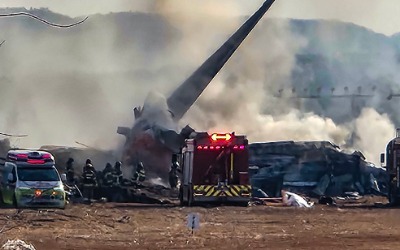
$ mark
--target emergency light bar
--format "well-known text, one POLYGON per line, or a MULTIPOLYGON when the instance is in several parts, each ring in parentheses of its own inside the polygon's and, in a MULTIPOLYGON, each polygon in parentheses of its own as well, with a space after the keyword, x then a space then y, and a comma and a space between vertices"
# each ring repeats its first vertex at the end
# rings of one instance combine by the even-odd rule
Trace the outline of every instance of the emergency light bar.
MULTIPOLYGON (((201 146, 203 145, 198 145, 197 148, 199 150, 216 150, 223 149, 226 147, 224 146, 211 146, 205 145, 201 146)), ((234 145, 233 148, 235 150, 240 149, 238 150, 243 150, 245 149, 245 145, 234 145)))
POLYGON ((232 135, 229 133, 223 134, 219 134, 215 133, 211 135, 211 139, 214 141, 222 140, 227 141, 231 140, 232 139, 232 135))
POLYGON ((29 164, 44 164, 48 162, 54 162, 54 158, 53 157, 50 153, 44 152, 27 152, 25 153, 9 153, 8 155, 8 159, 12 161, 21 162, 26 162, 29 164))
POLYGON ((45 160, 30 159, 29 160, 28 158, 27 163, 32 164, 44 164, 45 162, 45 160))

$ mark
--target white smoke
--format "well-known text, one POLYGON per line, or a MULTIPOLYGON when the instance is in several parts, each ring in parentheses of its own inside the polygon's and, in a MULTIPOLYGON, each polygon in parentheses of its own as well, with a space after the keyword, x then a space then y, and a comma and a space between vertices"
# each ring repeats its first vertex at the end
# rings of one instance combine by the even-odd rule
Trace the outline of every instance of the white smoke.
MULTIPOLYGON (((27 30, 22 20, 15 24, 1 21, 0 27, 7 42, 0 50, 0 80, 1 84, 0 113, 0 125, 2 132, 30 134, 21 144, 31 147, 46 144, 74 145, 76 140, 95 147, 113 148, 125 139, 116 134, 116 127, 120 125, 130 126, 133 122, 133 107, 141 105, 151 90, 168 94, 182 82, 240 26, 246 18, 229 18, 224 13, 235 13, 249 3, 232 4, 213 2, 192 4, 173 1, 155 1, 150 4, 155 15, 135 13, 96 15, 80 26, 69 31, 53 30, 34 24, 27 30)), ((349 114, 349 102, 329 101, 328 109, 319 103, 306 106, 306 110, 299 109, 299 103, 292 99, 282 99, 274 97, 278 88, 290 89, 294 86, 306 87, 317 78, 297 66, 296 55, 310 46, 310 37, 294 32, 288 20, 272 20, 263 18, 183 119, 181 126, 189 124, 197 130, 216 131, 234 131, 239 134, 247 134, 251 142, 281 140, 330 140, 339 145, 345 145, 352 136, 356 138, 350 147, 360 149, 371 160, 375 161, 394 127, 392 123, 398 113, 393 105, 387 105, 385 99, 387 90, 362 107, 368 108, 346 120, 337 118, 343 114, 349 114), (292 79, 292 73, 297 70, 301 72, 306 80, 304 86, 292 79), (363 136, 372 128, 383 129, 367 137, 363 136)), ((396 54, 391 47, 377 48, 378 56, 376 63, 363 64, 356 60, 352 69, 342 69, 338 75, 348 76, 340 85, 336 82, 325 88, 349 86, 353 91, 363 79, 368 78, 368 86, 378 79, 388 79, 388 86, 394 89, 399 76, 396 70, 396 54)), ((350 54, 362 44, 356 42, 348 47, 329 47, 330 42, 341 37, 334 38, 337 27, 321 27, 320 37, 325 37, 319 43, 330 59, 350 54)), ((154 123, 173 128, 165 108, 165 100, 158 95, 153 106, 161 107, 162 113, 148 114, 154 123)), ((343 35, 348 36, 352 33, 343 31, 343 35)))
MULTIPOLYGON (((292 71, 299 70, 296 61, 296 55, 306 48, 310 39, 292 32, 288 20, 274 20, 270 23, 268 20, 258 27, 255 31, 233 57, 220 74, 203 94, 191 112, 183 119, 197 129, 212 132, 227 132, 234 131, 241 134, 246 134, 251 142, 260 141, 293 140, 329 140, 345 149, 359 150, 363 152, 368 160, 379 163, 379 153, 385 148, 386 144, 393 135, 394 127, 393 123, 386 114, 377 112, 371 105, 361 103, 360 112, 353 117, 350 100, 339 102, 331 101, 331 105, 326 108, 314 103, 306 110, 301 109, 303 101, 284 98, 280 99, 273 96, 278 88, 290 89, 300 83, 293 82, 292 71), (352 116, 350 120, 344 118, 352 116), (375 129, 380 131, 372 133, 375 129)), ((392 69, 384 69, 377 67, 372 70, 365 69, 362 64, 352 66, 356 72, 355 76, 350 76, 358 83, 364 78, 375 79, 384 76, 388 77, 395 75, 392 69), (369 76, 365 76, 364 71, 368 72, 369 76)), ((320 33, 323 48, 327 57, 336 57, 341 53, 352 58, 353 48, 344 48, 342 52, 331 53, 330 37, 335 36, 337 31, 331 27, 331 34, 320 33)), ((387 59, 395 65, 393 61, 393 48, 387 48, 384 54, 380 55, 380 62, 387 59)), ((354 84, 347 77, 346 82, 340 82, 341 86, 349 86, 352 92, 359 86, 354 84)), ((316 80, 312 74, 304 84, 304 89, 311 88, 310 83, 316 80)), ((382 102, 384 98, 378 93, 372 100, 372 102, 382 102)), ((332 87, 338 88, 336 81, 328 90, 332 87)), ((351 69, 345 73, 351 75, 351 69)), ((348 46, 361 46, 356 44, 348 46)), ((348 30, 344 31, 348 35, 348 30)), ((372 63, 372 67, 377 63, 372 63)))
POLYGON ((355 141, 354 148, 358 148, 361 149, 366 158, 375 163, 380 163, 380 152, 385 152, 385 146, 394 136, 395 127, 386 114, 381 115, 375 110, 371 108, 366 108, 362 110, 362 111, 360 116, 354 122, 357 138, 355 141))
POLYGON ((171 113, 168 112, 168 106, 165 97, 160 93, 153 91, 151 91, 147 97, 144 103, 143 107, 143 111, 140 117, 137 121, 145 120, 148 125, 153 126, 160 126, 164 128, 169 130, 173 130, 177 131, 177 125, 172 119, 171 113))

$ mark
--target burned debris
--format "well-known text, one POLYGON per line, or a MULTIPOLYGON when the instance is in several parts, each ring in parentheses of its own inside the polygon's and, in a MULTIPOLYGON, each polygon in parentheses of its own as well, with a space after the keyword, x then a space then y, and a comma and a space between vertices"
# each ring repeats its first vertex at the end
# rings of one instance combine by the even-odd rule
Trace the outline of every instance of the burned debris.
POLYGON ((313 141, 305 142, 284 141, 280 142, 258 143, 250 144, 250 163, 253 167, 250 173, 252 182, 254 196, 266 196, 259 191, 261 190, 271 197, 279 197, 281 189, 285 189, 305 194, 311 197, 330 196, 341 196, 348 192, 357 192, 362 195, 369 194, 373 194, 384 195, 387 191, 386 182, 386 172, 384 168, 374 166, 372 163, 366 162, 364 157, 360 152, 356 152, 349 154, 341 151, 339 147, 327 141, 313 141))
MULTIPOLYGON (((148 98, 143 107, 139 107, 134 110, 135 118, 135 122, 132 128, 124 127, 118 127, 117 132, 125 136, 126 140, 123 156, 123 160, 126 166, 134 165, 136 161, 141 161, 151 169, 155 169, 160 175, 165 177, 168 170, 165 169, 172 154, 183 146, 183 140, 182 133, 179 135, 173 127, 176 127, 177 123, 191 107, 217 74, 231 57, 264 15, 269 9, 275 0, 267 0, 263 4, 230 38, 180 85, 174 90, 170 96, 164 99, 160 98, 154 101, 148 98), (155 150, 157 157, 154 157, 155 150)), ((155 95, 152 99, 156 99, 155 95)))

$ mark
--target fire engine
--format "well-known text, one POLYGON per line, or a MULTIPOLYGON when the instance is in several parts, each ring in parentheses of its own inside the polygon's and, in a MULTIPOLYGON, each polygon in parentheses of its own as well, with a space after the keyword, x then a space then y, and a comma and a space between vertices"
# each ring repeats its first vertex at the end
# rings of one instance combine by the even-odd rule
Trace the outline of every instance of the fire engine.
MULTIPOLYGON (((400 173, 400 129, 397 129, 396 138, 392 139, 387 145, 386 150, 386 169, 388 176, 388 196, 389 202, 393 205, 399 205, 400 203, 400 173)), ((380 159, 382 164, 385 162, 385 155, 383 152, 380 159)))
POLYGON ((206 132, 196 133, 195 138, 187 139, 181 153, 182 177, 179 195, 180 199, 181 205, 192 205, 196 203, 229 202, 247 203, 250 199, 251 191, 248 175, 248 160, 249 156, 248 145, 248 141, 245 136, 232 133, 226 133, 222 134, 216 133, 210 135, 206 132))

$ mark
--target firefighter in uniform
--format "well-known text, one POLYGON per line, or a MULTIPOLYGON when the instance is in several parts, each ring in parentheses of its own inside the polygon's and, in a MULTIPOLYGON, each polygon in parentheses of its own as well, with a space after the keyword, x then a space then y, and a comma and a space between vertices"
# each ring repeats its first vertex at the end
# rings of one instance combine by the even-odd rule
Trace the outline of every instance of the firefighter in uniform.
POLYGON ((109 163, 107 163, 105 168, 102 173, 103 183, 103 193, 107 199, 107 200, 111 200, 112 189, 113 183, 113 168, 111 164, 109 163))
POLYGON ((103 182, 104 186, 112 186, 113 182, 113 168, 111 164, 109 163, 107 163, 105 169, 103 171, 103 182))
POLYGON ((75 182, 74 169, 74 165, 73 167, 74 160, 73 158, 69 158, 67 162, 66 163, 66 171, 67 183, 70 184, 74 184, 75 182))
POLYGON ((178 176, 178 172, 180 172, 180 167, 178 162, 177 155, 174 154, 172 158, 172 163, 171 168, 169 172, 169 183, 172 189, 174 189, 177 187, 179 178, 178 176))
POLYGON ((122 183, 123 175, 121 169, 121 161, 120 163, 119 161, 115 163, 114 169, 112 173, 113 179, 113 186, 116 187, 120 187, 120 186, 122 183))
POLYGON ((90 159, 87 159, 83 171, 82 178, 84 198, 90 203, 93 198, 94 189, 97 185, 97 179, 95 170, 90 159))
POLYGON ((136 170, 132 179, 133 183, 138 184, 141 182, 143 182, 145 179, 145 172, 143 164, 140 160, 137 165, 136 170))

